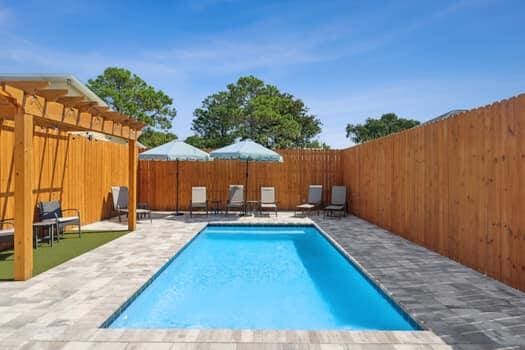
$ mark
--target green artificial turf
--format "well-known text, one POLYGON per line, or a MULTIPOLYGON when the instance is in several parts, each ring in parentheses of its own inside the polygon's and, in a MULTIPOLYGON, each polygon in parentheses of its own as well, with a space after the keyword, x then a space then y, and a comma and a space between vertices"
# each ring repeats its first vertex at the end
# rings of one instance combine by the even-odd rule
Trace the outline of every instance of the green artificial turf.
MULTIPOLYGON (((129 232, 127 231, 115 231, 103 232, 98 231, 94 232, 83 232, 80 239, 77 233, 66 233, 64 238, 51 246, 44 242, 38 248, 33 250, 34 255, 33 260, 34 266, 33 275, 36 275, 102 245, 129 232)), ((0 281, 13 280, 13 268, 14 252, 11 250, 0 251, 0 281)))

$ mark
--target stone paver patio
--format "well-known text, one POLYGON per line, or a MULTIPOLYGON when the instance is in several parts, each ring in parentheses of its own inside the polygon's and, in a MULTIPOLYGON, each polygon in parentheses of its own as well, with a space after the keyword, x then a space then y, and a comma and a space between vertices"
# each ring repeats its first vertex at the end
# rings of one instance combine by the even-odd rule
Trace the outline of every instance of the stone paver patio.
POLYGON ((343 220, 314 220, 330 235, 419 323, 439 336, 446 342, 459 349, 525 349, 525 294, 479 273, 456 262, 406 240, 357 217, 350 217, 343 220))
MULTIPOLYGON (((351 255, 397 302, 428 330, 411 332, 351 331, 197 330, 140 330, 100 329, 100 325, 131 296, 167 261, 205 226, 208 220, 203 217, 192 219, 158 215, 153 224, 139 223, 137 231, 124 236, 24 282, 0 282, 0 349, 20 348, 29 349, 93 349, 97 348, 120 349, 296 349, 445 349, 449 347, 445 342, 459 349, 493 349, 498 348, 517 349, 525 346, 525 294, 483 276, 468 268, 413 244, 355 217, 325 220, 314 216, 314 221, 351 255)), ((278 220, 267 218, 210 216, 209 221, 227 221, 245 223, 310 223, 311 219, 291 217, 289 213, 280 213, 278 220)), ((89 225, 91 229, 123 228, 117 222, 110 221, 89 225)))

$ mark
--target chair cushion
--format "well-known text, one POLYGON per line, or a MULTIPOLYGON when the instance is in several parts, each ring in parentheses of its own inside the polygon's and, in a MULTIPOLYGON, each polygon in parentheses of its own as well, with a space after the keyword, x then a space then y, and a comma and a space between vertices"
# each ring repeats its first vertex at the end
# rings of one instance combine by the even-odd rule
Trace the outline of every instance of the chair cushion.
MULTIPOLYGON (((137 208, 136 211, 136 213, 149 213, 152 211, 148 209, 137 208)), ((120 209, 118 211, 123 213, 127 213, 130 211, 127 209, 120 209)))
POLYGON ((277 205, 274 203, 261 203, 261 207, 264 208, 277 208, 277 205))
POLYGON ((325 207, 325 210, 343 210, 344 208, 344 206, 342 205, 329 205, 325 207))
POLYGON ((300 204, 302 205, 297 205, 297 208, 310 209, 314 208, 315 207, 317 206, 313 204, 300 204))
POLYGON ((203 202, 205 203, 193 203, 192 201, 191 206, 193 208, 205 208, 207 205, 207 203, 203 202))
POLYGON ((14 236, 14 229, 2 229, 4 230, 0 230, 0 237, 5 237, 14 236))
POLYGON ((115 210, 119 210, 126 209, 128 205, 129 197, 129 191, 127 187, 123 186, 113 186, 112 189, 112 197, 113 205, 115 210))
POLYGON ((240 202, 231 202, 233 203, 228 203, 227 206, 230 207, 240 207, 244 206, 244 203, 240 202))
POLYGON ((244 200, 244 186, 242 185, 230 185, 229 190, 229 194, 228 198, 230 203, 242 203, 244 200))
POLYGON ((205 203, 207 198, 206 189, 207 188, 203 186, 199 186, 197 187, 192 187, 192 194, 191 198, 192 202, 197 203, 205 203))
POLYGON ((43 221, 49 219, 53 219, 57 217, 62 217, 62 213, 60 201, 50 201, 46 202, 40 202, 38 203, 39 215, 40 220, 43 221))
POLYGON ((79 221, 80 218, 77 216, 67 216, 69 217, 64 217, 58 218, 58 222, 61 223, 77 221, 79 221))

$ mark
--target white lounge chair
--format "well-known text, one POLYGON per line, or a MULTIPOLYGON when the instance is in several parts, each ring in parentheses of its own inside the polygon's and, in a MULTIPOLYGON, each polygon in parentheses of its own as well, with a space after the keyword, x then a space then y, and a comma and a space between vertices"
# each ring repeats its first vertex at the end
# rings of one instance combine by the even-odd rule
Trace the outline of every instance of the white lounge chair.
MULTIPOLYGON (((124 214, 128 217, 129 189, 125 186, 112 186, 112 196, 114 209, 118 214, 119 222, 121 222, 121 215, 124 214)), ((149 218, 152 224, 152 218, 151 211, 145 203, 141 203, 137 205, 136 214, 139 219, 145 216, 149 218)))
POLYGON ((238 209, 242 212, 245 208, 244 191, 244 186, 242 185, 230 185, 229 189, 229 193, 227 203, 226 202, 225 215, 229 214, 228 213, 229 209, 238 209))
POLYGON ((189 204, 190 216, 191 218, 193 213, 193 209, 205 209, 207 216, 209 213, 208 208, 208 204, 206 187, 200 186, 198 187, 192 187, 192 197, 189 204))
POLYGON ((263 209, 265 209, 274 210, 275 214, 276 217, 277 215, 278 210, 275 193, 275 188, 273 187, 261 187, 261 199, 259 211, 260 210, 261 214, 263 209))
POLYGON ((317 213, 319 216, 319 210, 321 206, 322 202, 322 197, 323 185, 309 185, 308 197, 307 202, 296 206, 296 214, 298 210, 304 215, 306 211, 311 211, 317 208, 317 213))
POLYGON ((329 205, 324 208, 324 217, 329 216, 333 216, 334 212, 338 212, 339 211, 343 212, 343 215, 346 216, 347 209, 346 192, 346 186, 332 186, 331 201, 329 205))

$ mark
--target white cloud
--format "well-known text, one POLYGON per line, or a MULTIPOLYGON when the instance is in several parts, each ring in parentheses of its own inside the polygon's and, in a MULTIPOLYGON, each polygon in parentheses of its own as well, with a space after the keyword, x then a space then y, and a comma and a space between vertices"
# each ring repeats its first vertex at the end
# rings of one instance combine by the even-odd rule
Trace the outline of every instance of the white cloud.
MULTIPOLYGON (((58 50, 41 46, 5 30, 0 33, 0 40, 3 44, 0 53, 0 68, 10 68, 10 72, 71 73, 84 80, 96 76, 109 66, 121 66, 131 69, 152 84, 166 91, 175 101, 180 114, 175 121, 175 130, 181 137, 188 136, 193 111, 204 97, 215 89, 218 81, 230 81, 240 74, 283 71, 301 64, 321 63, 330 66, 331 61, 342 58, 347 59, 372 52, 430 24, 472 2, 464 0, 406 22, 404 26, 383 31, 369 31, 371 23, 377 23, 391 15, 389 9, 374 12, 367 18, 361 17, 357 20, 326 21, 322 24, 314 24, 308 28, 295 28, 289 23, 288 13, 263 19, 244 27, 212 34, 195 36, 184 36, 176 47, 160 47, 142 51, 138 46, 133 54, 123 54, 116 50, 105 52, 94 50, 88 52, 64 48, 58 50)), ((298 94, 312 110, 324 123, 321 139, 334 147, 346 147, 351 143, 346 139, 344 129, 347 122, 361 122, 367 117, 377 116, 387 112, 395 112, 402 116, 425 120, 454 108, 472 107, 498 98, 487 97, 498 77, 487 77, 482 83, 474 77, 457 76, 452 80, 432 80, 384 82, 379 86, 365 87, 354 84, 332 86, 296 87, 303 90, 298 94), (476 92, 471 91, 472 86, 476 86, 476 92), (479 92, 487 85, 485 93, 479 92)), ((196 10, 202 10, 225 0, 196 0, 188 3, 196 10)), ((14 14, 0 4, 0 26, 13 22, 14 14)), ((525 83, 525 76, 515 78, 517 85, 525 83)))
MULTIPOLYGON (((73 72, 79 75, 93 75, 109 65, 119 65, 134 69, 145 75, 164 77, 188 77, 194 74, 239 74, 261 69, 274 70, 283 67, 320 62, 326 62, 343 57, 348 58, 375 50, 387 44, 404 32, 415 30, 429 21, 459 7, 455 4, 411 22, 404 27, 373 34, 361 35, 362 29, 369 27, 370 23, 388 16, 388 11, 376 11, 369 17, 351 21, 335 20, 305 28, 295 29, 290 27, 290 15, 284 14, 271 16, 234 30, 216 33, 203 36, 187 37, 185 42, 171 48, 160 47, 146 51, 137 50, 134 55, 122 55, 117 51, 109 53, 96 51, 86 52, 70 51, 63 49, 59 51, 34 44, 18 37, 8 37, 9 33, 4 33, 3 49, 0 53, 0 63, 19 63, 43 71, 48 70, 64 72, 73 72)), ((232 0, 192 0, 187 4, 201 8, 232 0)), ((12 15, 8 9, 0 7, 0 24, 10 19, 12 15)))

